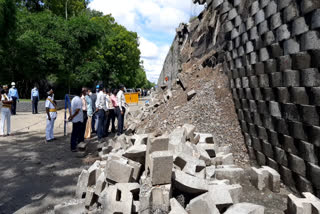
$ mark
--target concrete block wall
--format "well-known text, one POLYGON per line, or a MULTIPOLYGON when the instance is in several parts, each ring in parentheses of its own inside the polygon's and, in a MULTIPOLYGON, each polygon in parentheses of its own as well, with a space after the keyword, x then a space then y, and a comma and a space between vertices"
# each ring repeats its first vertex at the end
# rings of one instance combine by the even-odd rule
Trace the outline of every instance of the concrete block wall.
POLYGON ((207 2, 212 9, 220 12, 221 30, 224 35, 225 43, 226 65, 235 104, 238 116, 249 152, 254 155, 260 165, 267 165, 280 172, 282 180, 290 187, 295 188, 301 192, 313 192, 320 198, 320 168, 319 164, 320 156, 320 72, 320 0, 246 0, 242 1, 230 0, 214 0, 207 2))

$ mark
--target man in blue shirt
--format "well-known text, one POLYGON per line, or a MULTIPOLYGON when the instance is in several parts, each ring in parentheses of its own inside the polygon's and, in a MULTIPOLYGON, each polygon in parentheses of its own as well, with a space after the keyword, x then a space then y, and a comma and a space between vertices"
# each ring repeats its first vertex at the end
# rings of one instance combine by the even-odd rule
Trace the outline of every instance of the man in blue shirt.
POLYGON ((39 96, 39 92, 37 88, 37 86, 33 86, 35 87, 31 90, 31 94, 32 108, 32 113, 34 114, 38 114, 38 103, 40 99, 39 96))
POLYGON ((19 98, 18 91, 15 87, 15 83, 13 82, 12 81, 11 86, 12 86, 9 91, 8 96, 11 97, 12 101, 13 101, 11 111, 12 115, 16 115, 16 106, 17 100, 19 103, 19 98))

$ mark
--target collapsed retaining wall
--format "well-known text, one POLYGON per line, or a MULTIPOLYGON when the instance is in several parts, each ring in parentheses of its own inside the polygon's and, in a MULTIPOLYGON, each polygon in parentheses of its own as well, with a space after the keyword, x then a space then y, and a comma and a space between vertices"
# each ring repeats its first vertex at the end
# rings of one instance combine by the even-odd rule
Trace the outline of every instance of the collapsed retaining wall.
POLYGON ((214 0, 211 5, 212 9, 220 12, 221 30, 227 43, 224 49, 226 56, 226 66, 233 94, 234 101, 241 126, 251 156, 255 155, 259 165, 267 165, 279 171, 284 182, 291 187, 295 187, 300 191, 316 192, 317 196, 320 197, 320 169, 319 165, 320 151, 320 126, 319 122, 320 90, 320 76, 319 72, 320 62, 320 0, 280 0, 240 1, 214 0))

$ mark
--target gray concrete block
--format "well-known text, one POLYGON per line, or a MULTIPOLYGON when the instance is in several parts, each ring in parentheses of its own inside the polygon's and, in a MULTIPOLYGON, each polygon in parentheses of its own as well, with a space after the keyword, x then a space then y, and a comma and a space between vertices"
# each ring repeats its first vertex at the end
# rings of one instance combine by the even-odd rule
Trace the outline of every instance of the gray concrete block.
POLYGON ((317 0, 302 0, 300 4, 302 13, 305 14, 310 12, 316 9, 319 9, 320 7, 320 2, 317 0))
POLYGON ((215 204, 220 211, 226 210, 228 208, 234 204, 232 203, 234 203, 229 190, 226 186, 228 185, 210 185, 209 188, 208 194, 210 194, 213 199, 215 204), (220 194, 217 194, 218 193, 220 194))
POLYGON ((311 67, 311 56, 306 52, 298 52, 300 53, 293 54, 292 57, 292 68, 295 69, 306 69, 311 67))
POLYGON ((266 73, 264 71, 264 66, 263 62, 259 62, 255 64, 254 66, 255 74, 257 75, 266 73))
POLYGON ((233 184, 240 183, 241 180, 244 172, 244 170, 240 168, 220 168, 216 169, 216 178, 221 180, 222 179, 226 179, 230 180, 230 183, 233 184))
POLYGON ((152 210, 155 211, 159 210, 163 211, 167 213, 169 212, 170 203, 170 199, 172 194, 172 188, 171 184, 166 184, 168 185, 159 185, 152 188, 151 193, 151 202, 152 210))
POLYGON ((298 145, 299 153, 300 156, 305 160, 311 163, 316 164, 318 163, 318 158, 316 154, 316 151, 314 145, 305 141, 300 141, 298 145))
POLYGON ((265 10, 265 17, 268 18, 276 13, 277 13, 277 6, 276 2, 272 0, 268 5, 267 3, 267 6, 265 10))
POLYGON ((299 18, 299 12, 298 5, 294 2, 292 2, 289 6, 284 9, 283 13, 283 17, 284 23, 287 23, 297 18, 298 16, 299 18))
POLYGON ((234 19, 238 14, 236 8, 233 8, 233 9, 229 11, 228 17, 228 21, 229 19, 230 21, 234 19))
POLYGON ((218 214, 220 213, 215 204, 215 202, 211 194, 207 193, 205 193, 191 200, 186 209, 187 210, 189 214, 200 214, 198 213, 205 214, 218 214))
POLYGON ((302 35, 301 40, 301 49, 304 51, 309 50, 320 49, 320 39, 319 32, 315 31, 310 31, 302 35))
POLYGON ((300 50, 300 45, 297 41, 293 39, 289 39, 284 42, 284 54, 287 55, 298 53, 300 50))
POLYGON ((320 87, 315 87, 311 88, 311 93, 312 103, 317 106, 319 106, 320 104, 320 87))
POLYGON ((295 188, 295 182, 293 178, 292 171, 286 167, 281 165, 279 165, 280 170, 281 178, 286 185, 292 188, 295 188))
POLYGON ((279 44, 280 43, 275 43, 270 46, 271 50, 271 54, 272 58, 277 58, 283 55, 283 51, 279 44))
POLYGON ((269 110, 272 116, 277 117, 281 117, 281 113, 280 104, 277 102, 270 101, 269 104, 269 110))
POLYGON ((179 170, 176 170, 174 173, 174 178, 173 176, 174 182, 174 186, 181 191, 194 194, 192 193, 198 194, 202 193, 207 192, 209 187, 208 184, 207 180, 192 176, 179 170))
POLYGON ((222 0, 213 0, 212 5, 214 9, 221 5, 224 1, 222 0))
POLYGON ((271 74, 277 72, 277 61, 274 59, 271 59, 267 60, 264 64, 264 69, 265 73, 271 74))
POLYGON ((82 170, 81 174, 79 175, 77 184, 76 193, 76 198, 84 198, 84 193, 85 195, 88 186, 89 176, 89 172, 86 170, 82 170))
POLYGON ((293 87, 301 85, 300 84, 300 76, 299 71, 295 70, 285 70, 283 73, 283 80, 284 86, 291 87, 289 86, 293 87))
POLYGON ((276 90, 277 94, 277 98, 278 102, 285 103, 291 102, 290 101, 290 96, 288 88, 284 87, 277 87, 276 90))
POLYGON ((312 22, 311 27, 312 29, 316 29, 320 27, 320 9, 318 9, 314 11, 312 15, 312 22))
POLYGON ((250 203, 239 203, 230 207, 224 214, 264 214, 265 208, 263 206, 250 203))
POLYGON ((171 198, 170 200, 170 204, 171 210, 169 213, 170 214, 188 214, 187 212, 180 204, 175 198, 171 198))
POLYGON ((107 177, 107 179, 113 181, 111 182, 124 183, 128 183, 130 180, 132 176, 134 169, 133 167, 126 164, 119 160, 111 160, 107 162, 107 165, 105 169, 105 173, 107 177))
POLYGON ((276 29, 282 25, 281 13, 279 12, 277 13, 276 13, 273 15, 272 15, 270 23, 270 26, 271 30, 275 30, 276 29))
MULTIPOLYGON (((174 161, 174 164, 180 168, 180 170, 186 173, 194 176, 201 171, 206 167, 206 165, 204 161, 190 155, 187 155, 183 153, 179 153, 181 154, 178 154, 174 161)), ((198 148, 200 147, 198 146, 197 146, 198 148)))
POLYGON ((190 100, 197 94, 195 90, 192 90, 188 92, 187 95, 187 100, 189 101, 190 100))
POLYGON ((253 27, 255 23, 254 24, 254 19, 252 17, 248 17, 246 21, 246 28, 248 32, 252 27, 253 27))
POLYGON ((82 200, 72 200, 58 205, 54 206, 54 214, 76 214, 85 213, 86 211, 85 206, 84 199, 80 199, 82 200))
POLYGON ((259 79, 259 85, 261 88, 265 87, 269 87, 269 78, 267 74, 261 74, 263 75, 258 75, 259 79))
POLYGON ((281 25, 278 29, 277 27, 276 33, 277 41, 280 41, 278 42, 289 39, 291 35, 290 31, 288 30, 288 26, 285 24, 281 25))
POLYGON ((259 36, 258 32, 257 27, 254 27, 250 29, 250 40, 254 40, 259 38, 259 36))
MULTIPOLYGON (((232 5, 227 1, 223 1, 223 3, 221 7, 221 14, 223 14, 231 10, 232 9, 232 5)), ((216 0, 219 1, 221 0, 216 0)))
POLYGON ((251 53, 254 49, 253 45, 251 41, 248 41, 246 44, 246 52, 247 54, 251 53))
POLYGON ((232 30, 234 27, 232 21, 230 21, 226 22, 223 26, 224 26, 224 31, 227 33, 231 31, 232 31, 232 30))
POLYGON ((250 9, 251 13, 251 16, 255 15, 259 10, 260 9, 259 5, 259 1, 254 1, 251 5, 251 11, 250 9))
POLYGON ((310 69, 305 69, 301 70, 301 80, 302 86, 307 87, 315 87, 320 86, 320 75, 318 69, 314 68, 308 68, 310 69))
POLYGON ((308 192, 304 192, 303 194, 305 198, 299 198, 290 193, 288 196, 288 202, 287 209, 288 213, 297 214, 301 213, 305 214, 320 213, 320 200, 312 194, 308 192))
POLYGON ((283 71, 292 69, 292 60, 290 56, 288 55, 284 56, 280 56, 278 60, 278 65, 280 73, 281 72, 283 71))
POLYGON ((156 151, 158 152, 154 152, 150 155, 151 161, 150 168, 149 168, 152 181, 152 184, 155 185, 170 184, 171 182, 172 173, 173 161, 173 156, 171 152, 169 151, 156 151))
POLYGON ((293 0, 277 0, 278 5, 278 9, 279 11, 283 9, 284 9, 284 8, 289 6, 292 1, 293 3, 293 0))
POLYGON ((251 52, 250 55, 250 64, 253 65, 251 64, 256 64, 258 61, 258 57, 256 53, 257 52, 251 52))
POLYGON ((267 49, 268 48, 261 48, 259 54, 260 61, 265 61, 269 59, 270 58, 269 53, 267 49))
POLYGON ((255 15, 255 24, 257 25, 263 22, 264 20, 265 22, 265 16, 264 9, 263 11, 262 9, 258 11, 255 15))
POLYGON ((320 178, 319 180, 320 172, 320 167, 317 165, 312 163, 308 163, 309 172, 312 184, 314 185, 316 189, 320 189, 320 178))
POLYGON ((261 22, 258 27, 259 31, 259 34, 262 35, 267 32, 269 31, 268 23, 266 19, 265 21, 261 22))
POLYGON ((293 103, 298 104, 303 104, 308 105, 309 103, 309 98, 307 94, 306 89, 303 87, 295 87, 291 88, 291 99, 293 103))
POLYGON ((295 36, 300 35, 308 31, 309 30, 309 26, 307 25, 304 17, 299 17, 301 18, 298 18, 293 21, 292 28, 292 35, 295 36))
POLYGON ((242 20, 241 16, 237 15, 239 16, 236 16, 234 20, 235 26, 235 27, 239 27, 241 25, 242 21, 242 20))
POLYGON ((295 172, 300 175, 305 177, 306 175, 306 167, 305 163, 303 159, 295 155, 289 153, 288 156, 289 167, 291 168, 293 172, 295 172))

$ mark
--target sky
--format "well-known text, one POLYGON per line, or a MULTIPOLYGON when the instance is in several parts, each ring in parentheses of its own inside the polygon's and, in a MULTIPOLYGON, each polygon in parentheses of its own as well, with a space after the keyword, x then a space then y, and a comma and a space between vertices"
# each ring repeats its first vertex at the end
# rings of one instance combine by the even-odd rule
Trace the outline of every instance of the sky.
POLYGON ((131 31, 137 32, 139 36, 140 49, 141 53, 141 58, 144 62, 144 67, 146 71, 147 77, 149 81, 156 83, 161 72, 165 58, 170 48, 172 42, 175 36, 175 30, 181 22, 187 23, 190 17, 197 15, 203 10, 203 7, 198 5, 194 5, 191 0, 123 0, 119 1, 111 0, 91 0, 89 7, 92 9, 100 11, 105 14, 111 14, 115 18, 116 22, 124 26, 131 31))

